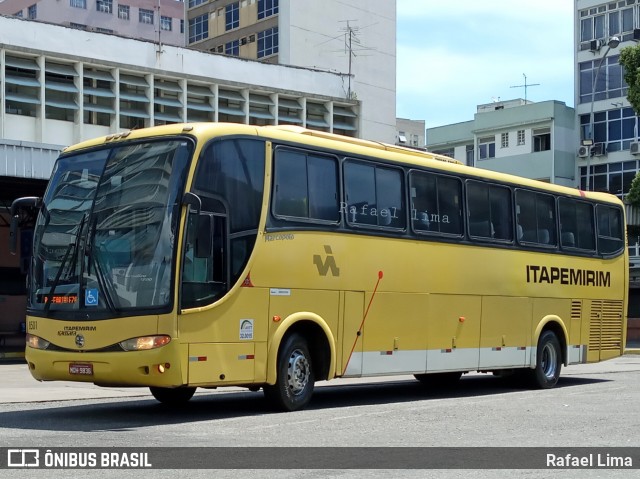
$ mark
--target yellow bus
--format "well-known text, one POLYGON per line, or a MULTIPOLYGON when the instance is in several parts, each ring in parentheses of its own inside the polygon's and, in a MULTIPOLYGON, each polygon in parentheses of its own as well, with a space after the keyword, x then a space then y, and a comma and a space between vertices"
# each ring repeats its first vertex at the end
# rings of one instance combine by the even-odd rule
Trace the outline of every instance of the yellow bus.
POLYGON ((257 127, 248 125, 203 123, 170 125, 116 134, 67 148, 57 160, 44 198, 18 198, 11 207, 14 215, 24 205, 41 208, 34 231, 28 293, 26 357, 31 374, 38 380, 86 381, 101 386, 145 386, 162 403, 177 404, 190 400, 196 389, 238 386, 264 390, 266 398, 281 410, 297 410, 309 403, 316 381, 338 378, 407 374, 425 383, 453 382, 470 371, 523 374, 538 388, 554 387, 563 365, 602 361, 624 353, 628 288, 628 267, 623 204, 612 195, 582 191, 469 167, 434 154, 288 126, 257 127))

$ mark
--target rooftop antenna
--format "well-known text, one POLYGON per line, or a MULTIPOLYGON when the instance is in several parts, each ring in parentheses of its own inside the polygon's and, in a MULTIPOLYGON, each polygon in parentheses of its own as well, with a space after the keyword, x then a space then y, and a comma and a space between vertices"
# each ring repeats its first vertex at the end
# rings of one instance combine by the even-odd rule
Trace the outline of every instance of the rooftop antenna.
POLYGON ((352 67, 352 61, 355 54, 353 46, 353 43, 359 43, 359 41, 356 34, 359 28, 353 28, 350 24, 348 19, 346 22, 347 25, 345 29, 345 48, 347 49, 348 57, 348 89, 347 96, 350 100, 352 97, 351 87, 352 67))
POLYGON ((158 0, 157 7, 158 31, 157 29, 158 35, 158 41, 157 54, 161 54, 162 52, 162 45, 161 34, 162 26, 161 5, 161 0, 158 0))
POLYGON ((510 88, 524 88, 524 96, 525 104, 527 101, 527 88, 533 86, 537 86, 541 85, 538 83, 532 84, 528 84, 527 82, 527 78, 526 74, 523 73, 524 79, 524 84, 522 85, 510 86, 510 88))

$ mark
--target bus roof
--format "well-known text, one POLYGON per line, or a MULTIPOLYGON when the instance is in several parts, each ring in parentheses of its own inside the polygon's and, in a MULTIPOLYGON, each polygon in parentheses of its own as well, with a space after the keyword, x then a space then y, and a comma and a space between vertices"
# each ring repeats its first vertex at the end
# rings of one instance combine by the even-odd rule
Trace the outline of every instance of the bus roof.
POLYGON ((509 174, 469 166, 448 157, 425 151, 389 144, 339 135, 291 125, 256 126, 243 124, 203 122, 173 124, 126 131, 92 139, 67 147, 63 151, 67 153, 112 142, 182 134, 192 134, 197 136, 214 137, 230 135, 250 135, 290 142, 297 142, 331 150, 338 150, 347 154, 373 156, 389 161, 409 166, 424 166, 454 174, 469 176, 539 189, 572 196, 579 196, 605 202, 622 204, 621 200, 615 196, 607 193, 584 191, 509 174))

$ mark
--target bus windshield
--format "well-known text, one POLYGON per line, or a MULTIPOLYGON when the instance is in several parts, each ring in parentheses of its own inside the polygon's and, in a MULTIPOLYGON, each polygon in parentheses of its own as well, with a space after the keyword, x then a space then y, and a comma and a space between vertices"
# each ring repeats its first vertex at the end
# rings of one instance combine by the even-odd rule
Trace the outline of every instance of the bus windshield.
POLYGON ((193 149, 193 143, 183 137, 151 141, 111 145, 106 148, 61 157, 56 163, 35 228, 29 306, 31 312, 78 311, 87 319, 104 317, 104 313, 118 314, 125 310, 166 308, 172 304, 171 272, 175 257, 174 253, 181 195, 183 189, 188 162, 193 149))

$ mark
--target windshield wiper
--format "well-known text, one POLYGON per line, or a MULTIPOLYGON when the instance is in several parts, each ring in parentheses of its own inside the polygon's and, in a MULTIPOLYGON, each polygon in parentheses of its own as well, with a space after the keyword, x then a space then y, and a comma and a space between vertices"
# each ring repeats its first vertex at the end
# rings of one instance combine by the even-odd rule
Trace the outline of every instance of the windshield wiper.
MULTIPOLYGON (((69 243, 69 244, 62 259, 54 280, 50 287, 50 289, 45 298, 46 298, 44 309, 45 313, 48 313, 57 287, 64 271, 67 265, 67 261, 73 248, 74 252, 73 256, 71 256, 72 260, 70 264, 70 268, 74 266, 75 266, 78 256, 78 252, 80 245, 82 234, 87 217, 87 213, 85 212, 79 225, 73 243, 69 243)), ((70 269, 66 277, 68 278, 70 273, 70 269)))
POLYGON ((115 290, 113 283, 108 276, 104 274, 103 267, 99 258, 101 254, 92 255, 90 249, 88 252, 90 263, 93 262, 97 280, 101 290, 103 291, 106 305, 110 312, 114 314, 120 311, 121 307, 118 301, 117 305, 111 292, 113 287, 115 290))

